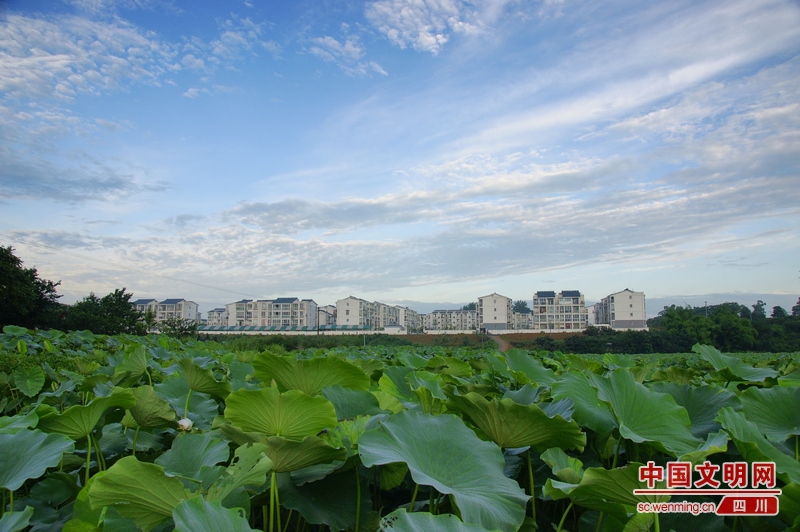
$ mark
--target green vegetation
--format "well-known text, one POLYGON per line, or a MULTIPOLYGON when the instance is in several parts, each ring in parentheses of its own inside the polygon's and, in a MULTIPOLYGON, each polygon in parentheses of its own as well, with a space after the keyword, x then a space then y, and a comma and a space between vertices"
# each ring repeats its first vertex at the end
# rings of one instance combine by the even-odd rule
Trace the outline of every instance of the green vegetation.
POLYGON ((699 343, 683 355, 585 355, 515 349, 500 354, 493 343, 475 347, 357 345, 327 348, 307 347, 290 352, 284 345, 184 340, 164 336, 96 335, 87 331, 66 334, 6 326, 0 336, 0 530, 209 530, 292 532, 316 530, 394 531, 671 530, 770 531, 800 528, 800 353, 727 355, 699 343), (659 465, 678 460, 692 463, 775 462, 781 509, 779 516, 757 519, 711 516, 636 514, 636 502, 668 500, 664 497, 636 497, 638 465, 652 461, 659 465))

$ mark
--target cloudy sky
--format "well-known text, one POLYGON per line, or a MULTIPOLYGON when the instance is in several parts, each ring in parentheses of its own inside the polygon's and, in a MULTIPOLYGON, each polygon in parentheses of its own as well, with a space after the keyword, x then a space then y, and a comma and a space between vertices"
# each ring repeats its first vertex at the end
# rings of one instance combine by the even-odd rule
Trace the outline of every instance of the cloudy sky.
POLYGON ((515 0, 244 0, 6 0, 0 4, 0 240, 45 277, 60 281, 65 303, 125 286, 138 297, 184 297, 200 303, 202 311, 239 299, 296 296, 326 304, 349 295, 415 307, 467 302, 493 292, 528 301, 536 290, 580 290, 592 301, 625 288, 644 291, 649 299, 721 302, 739 293, 745 305, 755 293, 790 308, 800 292, 800 5, 794 0, 661 1, 515 0))

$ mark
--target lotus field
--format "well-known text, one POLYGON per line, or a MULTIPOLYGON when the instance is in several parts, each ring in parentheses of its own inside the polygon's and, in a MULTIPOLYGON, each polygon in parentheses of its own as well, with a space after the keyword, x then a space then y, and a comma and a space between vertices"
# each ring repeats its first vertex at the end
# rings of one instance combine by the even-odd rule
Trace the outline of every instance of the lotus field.
MULTIPOLYGON (((730 356, 702 344, 684 356, 580 356, 512 350, 428 347, 351 347, 286 353, 280 346, 263 352, 231 352, 218 343, 175 340, 167 337, 97 336, 87 333, 37 332, 6 326, 0 344, 0 530, 133 531, 169 530, 190 531, 489 531, 800 530, 800 361, 797 354, 730 356), (699 464, 774 462, 780 512, 773 516, 724 516, 713 513, 638 513, 637 503, 669 501, 669 495, 633 495, 633 490, 647 487, 637 477, 640 464, 662 465, 678 461, 699 464)), ((691 500, 710 503, 721 498, 711 494, 691 500)))

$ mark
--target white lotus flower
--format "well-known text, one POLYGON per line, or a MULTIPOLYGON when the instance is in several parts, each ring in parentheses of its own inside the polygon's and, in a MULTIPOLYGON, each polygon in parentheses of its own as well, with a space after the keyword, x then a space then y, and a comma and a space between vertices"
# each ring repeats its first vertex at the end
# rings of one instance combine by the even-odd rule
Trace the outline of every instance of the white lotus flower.
POLYGON ((188 431, 192 430, 193 422, 188 418, 183 418, 179 421, 178 422, 178 426, 179 430, 188 431))

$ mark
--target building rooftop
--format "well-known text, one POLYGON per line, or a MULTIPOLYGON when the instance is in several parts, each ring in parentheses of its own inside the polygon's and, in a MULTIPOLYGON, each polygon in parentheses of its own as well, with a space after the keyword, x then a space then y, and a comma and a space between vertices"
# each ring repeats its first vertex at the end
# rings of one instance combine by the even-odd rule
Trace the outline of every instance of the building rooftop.
POLYGON ((553 291, 537 291, 536 293, 536 297, 538 298, 542 298, 555 297, 555 292, 553 291))
POLYGON ((561 294, 564 297, 580 297, 580 291, 576 290, 565 290, 567 291, 562 291, 561 294))
POLYGON ((185 299, 181 298, 179 299, 167 299, 163 301, 162 301, 158 304, 172 305, 186 301, 185 299))

